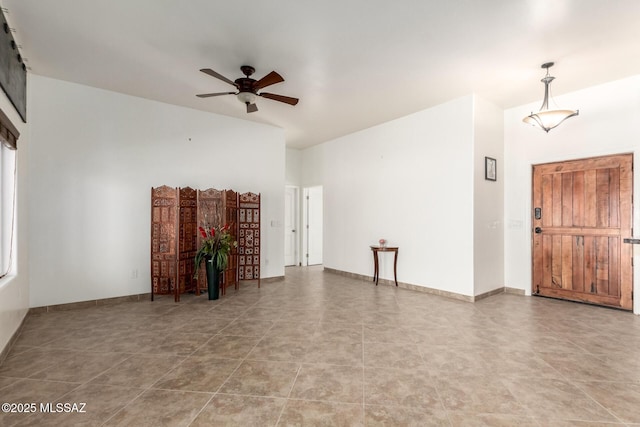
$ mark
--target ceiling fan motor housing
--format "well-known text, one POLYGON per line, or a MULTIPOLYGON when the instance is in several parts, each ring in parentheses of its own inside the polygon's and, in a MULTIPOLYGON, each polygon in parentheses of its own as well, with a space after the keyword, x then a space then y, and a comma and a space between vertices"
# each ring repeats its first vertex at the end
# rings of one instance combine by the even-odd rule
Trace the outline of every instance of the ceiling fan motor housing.
POLYGON ((245 78, 239 78, 235 80, 236 87, 238 88, 239 92, 243 92, 256 93, 256 91, 254 88, 254 84, 257 80, 247 77, 243 77, 245 78))
POLYGON ((255 100, 257 91, 254 88, 255 79, 249 77, 255 72, 255 68, 251 66, 245 65, 240 66, 242 72, 247 77, 235 79, 235 83, 239 91, 238 98, 241 102, 248 103, 253 103, 255 100))

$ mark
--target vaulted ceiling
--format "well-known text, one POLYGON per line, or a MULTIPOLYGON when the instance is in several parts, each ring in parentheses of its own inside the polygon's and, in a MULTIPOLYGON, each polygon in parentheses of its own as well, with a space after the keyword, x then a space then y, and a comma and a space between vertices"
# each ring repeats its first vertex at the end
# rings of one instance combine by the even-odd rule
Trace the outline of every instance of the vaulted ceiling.
POLYGON ((556 95, 640 73, 640 0, 258 0, 241 2, 236 0, 0 0, 31 73, 205 111, 283 127, 288 147, 303 148, 415 112, 473 92, 504 108, 541 100, 543 92, 541 63, 555 61, 551 74, 557 77, 551 88, 556 95), (233 95, 198 99, 195 94, 235 90, 224 82, 198 71, 208 67, 233 80, 242 76, 239 66, 247 64, 256 68, 255 79, 275 70, 286 80, 264 90, 301 99, 296 107, 258 97, 258 112, 249 114, 233 95))

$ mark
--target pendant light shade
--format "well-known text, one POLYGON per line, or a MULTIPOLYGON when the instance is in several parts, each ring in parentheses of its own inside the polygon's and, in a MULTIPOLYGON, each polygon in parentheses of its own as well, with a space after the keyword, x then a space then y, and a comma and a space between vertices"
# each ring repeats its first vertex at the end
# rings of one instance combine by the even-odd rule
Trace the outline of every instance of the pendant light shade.
POLYGON ((532 113, 523 119, 524 122, 539 127, 546 132, 556 127, 565 120, 571 117, 577 116, 580 112, 577 110, 569 110, 563 109, 549 110, 549 103, 550 91, 549 87, 554 78, 555 77, 549 75, 549 68, 554 65, 553 61, 542 65, 541 68, 546 69, 546 75, 541 81, 545 86, 544 100, 538 113, 532 113))

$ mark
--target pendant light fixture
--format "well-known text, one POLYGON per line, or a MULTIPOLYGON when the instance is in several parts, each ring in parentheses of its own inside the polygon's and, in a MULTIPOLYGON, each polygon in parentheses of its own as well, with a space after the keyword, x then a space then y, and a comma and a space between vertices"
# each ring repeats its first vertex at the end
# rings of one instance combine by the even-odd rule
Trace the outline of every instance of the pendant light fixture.
POLYGON ((565 120, 571 117, 577 116, 580 112, 577 110, 568 110, 564 109, 550 110, 549 105, 550 92, 549 87, 555 77, 549 75, 549 68, 554 65, 553 61, 548 63, 542 64, 541 68, 546 69, 546 75, 541 81, 545 86, 544 100, 538 113, 532 113, 524 118, 523 122, 539 127, 546 132, 556 127, 565 120))

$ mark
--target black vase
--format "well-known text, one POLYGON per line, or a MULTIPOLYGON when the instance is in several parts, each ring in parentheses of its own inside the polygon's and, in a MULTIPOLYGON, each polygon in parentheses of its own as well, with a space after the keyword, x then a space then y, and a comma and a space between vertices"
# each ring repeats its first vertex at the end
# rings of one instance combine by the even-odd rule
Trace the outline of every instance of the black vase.
POLYGON ((208 290, 208 300, 217 300, 219 297, 219 288, 220 272, 214 264, 214 258, 208 258, 205 262, 206 267, 206 271, 208 290))

